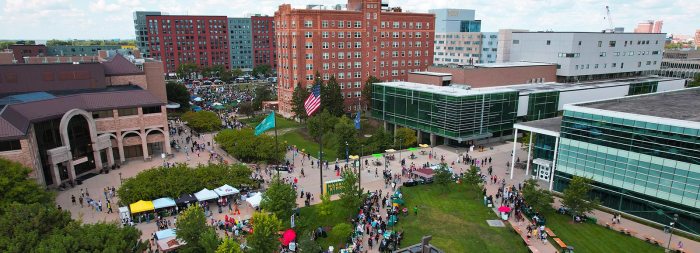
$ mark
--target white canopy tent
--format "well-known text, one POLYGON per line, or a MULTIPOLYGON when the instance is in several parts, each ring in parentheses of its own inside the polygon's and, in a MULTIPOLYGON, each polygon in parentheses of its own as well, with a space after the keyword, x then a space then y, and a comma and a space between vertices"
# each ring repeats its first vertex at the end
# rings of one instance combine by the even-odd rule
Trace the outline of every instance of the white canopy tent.
POLYGON ((229 185, 226 184, 222 186, 214 189, 214 192, 220 196, 222 197, 231 195, 236 194, 240 192, 239 190, 229 185))
POLYGON ((204 189, 194 194, 198 201, 205 201, 215 199, 219 197, 216 192, 213 191, 205 188, 204 189))
POLYGON ((255 208, 259 207, 260 203, 262 200, 262 193, 259 192, 252 195, 252 196, 246 199, 246 203, 247 201, 251 206, 255 208))

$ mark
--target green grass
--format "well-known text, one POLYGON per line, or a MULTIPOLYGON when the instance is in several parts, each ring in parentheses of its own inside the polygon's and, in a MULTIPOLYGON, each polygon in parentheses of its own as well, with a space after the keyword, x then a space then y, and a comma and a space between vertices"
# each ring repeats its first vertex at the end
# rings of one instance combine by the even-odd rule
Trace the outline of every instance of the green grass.
MULTIPOLYGON (((355 213, 356 210, 343 207, 340 201, 331 201, 331 213, 326 216, 319 215, 319 209, 320 205, 316 205, 300 208, 301 217, 296 222, 299 237, 307 237, 311 236, 312 231, 318 227, 332 227, 340 223, 345 223, 350 224, 350 220, 355 213)), ((329 237, 325 238, 320 238, 316 241, 326 250, 329 246, 334 246, 337 250, 339 245, 343 244, 348 238, 332 238, 328 232, 329 237)))
MULTIPOLYGON (((281 129, 291 128, 298 127, 301 125, 293 120, 282 117, 276 114, 275 118, 278 130, 281 129)), ((255 128, 266 116, 267 118, 267 114, 263 114, 265 115, 257 115, 253 117, 242 119, 241 122, 245 123, 249 126, 253 128, 255 128)))
MULTIPOLYGON (((566 215, 553 213, 546 215, 546 225, 566 244, 574 247, 576 252, 663 252, 663 248, 646 242, 637 238, 622 234, 621 233, 596 224, 584 223, 573 224, 571 216, 566 215)), ((557 248, 559 246, 554 244, 557 248)))
MULTIPOLYGON (((291 131, 280 136, 279 135, 279 139, 280 143, 284 143, 285 141, 289 144, 294 145, 300 150, 304 149, 306 153, 310 154, 314 157, 318 158, 319 150, 319 144, 311 138, 301 129, 296 129, 298 130, 291 131)), ((324 134, 324 140, 323 138, 324 146, 323 145, 324 154, 323 159, 329 161, 329 164, 337 158, 336 152, 338 147, 333 135, 331 134, 324 134)))
POLYGON ((479 193, 470 190, 463 184, 453 184, 447 189, 437 185, 425 185, 413 187, 402 188, 405 201, 410 213, 409 217, 401 217, 396 229, 405 231, 405 238, 401 246, 404 247, 418 243, 423 236, 432 234, 432 244, 446 252, 527 252, 521 238, 507 227, 490 227, 485 220, 499 219, 495 213, 484 205, 479 193), (418 215, 413 215, 413 208, 416 204, 419 208, 418 215))

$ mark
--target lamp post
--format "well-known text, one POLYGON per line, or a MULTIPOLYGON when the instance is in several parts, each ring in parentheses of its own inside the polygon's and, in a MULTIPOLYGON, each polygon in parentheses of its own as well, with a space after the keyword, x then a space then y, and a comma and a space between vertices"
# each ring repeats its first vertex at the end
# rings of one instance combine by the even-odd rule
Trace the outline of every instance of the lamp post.
POLYGON ((670 252, 670 246, 673 234, 673 230, 677 222, 678 218, 678 214, 674 214, 672 223, 671 221, 669 225, 669 238, 665 252, 670 252))
POLYGON ((123 181, 122 177, 122 173, 120 172, 118 173, 120 181, 120 187, 122 185, 123 181))
POLYGON ((345 142, 346 148, 346 166, 349 162, 349 145, 347 141, 345 142))
POLYGON ((403 138, 399 138, 400 150, 399 148, 400 162, 402 159, 402 150, 403 138))
MULTIPOLYGON (((362 163, 362 157, 364 156, 363 151, 365 145, 364 142, 361 146, 361 154, 359 158, 359 164, 360 162, 358 173, 358 186, 361 190, 361 181, 362 163)), ((373 136, 370 134, 365 134, 364 137, 367 138, 369 138, 373 136)))
POLYGON ((167 161, 166 159, 167 157, 165 153, 161 153, 161 156, 163 160, 163 167, 167 167, 167 161))

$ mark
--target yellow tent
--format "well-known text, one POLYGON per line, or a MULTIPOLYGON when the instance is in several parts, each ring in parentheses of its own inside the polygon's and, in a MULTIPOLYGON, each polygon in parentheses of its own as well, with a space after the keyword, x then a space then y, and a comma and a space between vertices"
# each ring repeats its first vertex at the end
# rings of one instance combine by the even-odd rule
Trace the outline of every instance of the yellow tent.
POLYGON ((154 210, 154 206, 152 202, 153 201, 148 201, 138 200, 140 201, 130 204, 130 210, 132 214, 134 213, 138 213, 147 211, 151 211, 154 210))

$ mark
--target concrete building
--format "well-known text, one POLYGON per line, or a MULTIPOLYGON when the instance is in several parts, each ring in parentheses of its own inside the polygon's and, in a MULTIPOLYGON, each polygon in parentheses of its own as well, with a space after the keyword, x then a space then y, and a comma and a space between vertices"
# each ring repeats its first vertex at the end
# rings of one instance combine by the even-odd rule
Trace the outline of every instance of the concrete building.
POLYGON ((231 67, 233 69, 242 69, 247 72, 252 70, 253 66, 253 53, 252 44, 253 42, 251 34, 251 18, 228 18, 229 38, 230 47, 231 67))
POLYGON ((462 32, 481 32, 481 20, 475 20, 475 10, 465 9, 430 9, 429 13, 435 14, 435 34, 462 32))
POLYGON ((273 71, 277 68, 277 63, 275 39, 275 32, 274 17, 256 15, 251 17, 251 27, 253 54, 253 66, 264 65, 268 65, 272 67, 273 71))
POLYGON ((442 144, 464 146, 471 144, 506 140, 513 136, 513 124, 520 121, 529 121, 555 117, 561 114, 567 104, 589 101, 598 99, 613 98, 679 89, 683 88, 685 83, 683 79, 654 77, 644 78, 586 82, 582 83, 540 83, 469 89, 462 86, 439 86, 407 82, 386 82, 373 85, 373 90, 370 116, 383 122, 388 131, 392 132, 397 126, 415 129, 418 135, 418 143, 429 143, 434 146, 442 144))
POLYGON ((480 62, 482 47, 482 33, 478 32, 456 32, 452 33, 435 33, 434 56, 433 63, 436 65, 472 65, 480 62))
POLYGON ((26 57, 45 56, 47 51, 46 45, 30 45, 16 44, 14 45, 10 45, 9 48, 12 51, 14 60, 18 63, 25 63, 24 58, 26 57))
POLYGON ((161 61, 167 74, 174 74, 180 64, 193 63, 201 67, 211 67, 217 65, 224 66, 225 70, 230 68, 228 20, 226 16, 197 16, 175 15, 146 15, 147 34, 149 43, 149 55, 154 59, 161 61))
POLYGON ((556 65, 552 64, 523 62, 511 62, 513 63, 483 64, 478 64, 471 66, 452 66, 448 67, 430 66, 427 72, 415 72, 409 73, 407 81, 410 82, 442 86, 457 85, 461 85, 473 88, 478 88, 502 86, 529 83, 535 83, 556 82, 556 65))
POLYGON ((166 97, 163 67, 160 62, 146 61, 142 71, 121 55, 117 55, 106 61, 99 63, 20 64, 0 65, 0 157, 18 162, 32 169, 30 176, 42 185, 56 187, 69 184, 74 185, 81 176, 106 170, 129 159, 145 159, 171 153, 165 105, 166 97))
POLYGON ((647 21, 640 22, 634 30, 634 33, 662 33, 663 20, 655 20, 657 21, 651 20, 645 20, 647 21))
POLYGON ((155 11, 135 11, 133 15, 134 26, 135 30, 136 45, 145 57, 150 57, 149 47, 148 28, 146 18, 147 15, 156 16, 161 15, 161 12, 155 11))
POLYGON ((425 71, 433 62, 433 46, 435 18, 433 14, 400 12, 400 8, 390 8, 379 0, 348 0, 347 10, 338 5, 333 9, 314 9, 310 7, 306 9, 294 9, 288 4, 281 5, 275 13, 275 29, 277 36, 278 78, 278 93, 280 113, 286 116, 292 116, 292 93, 299 83, 303 87, 310 87, 314 80, 314 74, 318 72, 325 81, 334 75, 342 88, 347 111, 356 110, 364 83, 369 76, 374 76, 382 80, 406 80, 408 72, 425 71))
POLYGON ((513 33, 516 32, 524 32, 529 31, 524 29, 500 29, 497 37, 498 41, 497 46, 497 58, 496 62, 499 63, 509 62, 513 60, 511 60, 511 48, 513 33))
POLYGON ((563 117, 515 124, 515 130, 535 132, 534 148, 540 150, 533 153, 533 176, 538 179, 548 181, 550 190, 561 192, 567 187, 573 175, 592 179, 592 193, 606 207, 664 226, 673 221, 674 214, 678 217, 674 227, 695 235, 700 235, 700 145, 700 116, 696 108, 700 107, 700 87, 656 93, 564 105, 563 117))
POLYGON ((479 63, 496 63, 497 59, 498 43, 498 32, 482 32, 481 37, 482 38, 481 43, 481 50, 480 56, 479 63))
POLYGON ((506 41, 499 41, 499 48, 503 46, 509 48, 509 56, 502 60, 553 63, 558 65, 557 75, 559 82, 572 82, 638 76, 645 72, 659 69, 664 48, 665 34, 659 33, 613 33, 591 32, 512 32, 512 36, 506 41))
POLYGON ((661 64, 660 69, 652 72, 654 74, 667 77, 672 77, 688 79, 688 80, 693 79, 696 75, 700 74, 700 50, 668 50, 664 52, 661 64))
POLYGON ((84 46, 62 45, 57 45, 53 46, 46 46, 46 56, 96 56, 100 50, 116 50, 121 49, 121 45, 90 45, 84 46))

